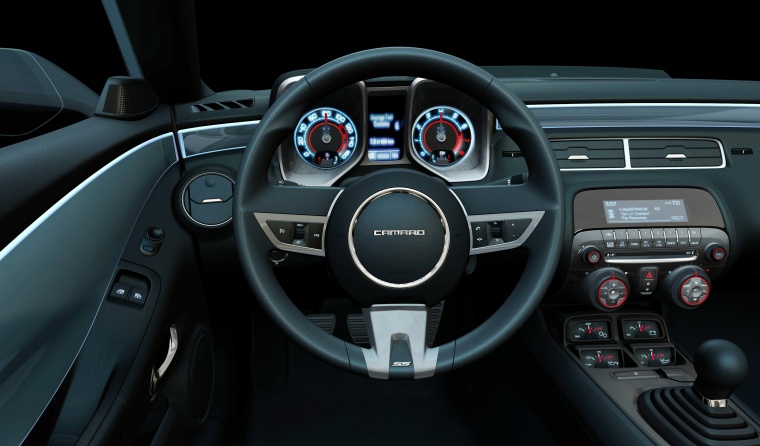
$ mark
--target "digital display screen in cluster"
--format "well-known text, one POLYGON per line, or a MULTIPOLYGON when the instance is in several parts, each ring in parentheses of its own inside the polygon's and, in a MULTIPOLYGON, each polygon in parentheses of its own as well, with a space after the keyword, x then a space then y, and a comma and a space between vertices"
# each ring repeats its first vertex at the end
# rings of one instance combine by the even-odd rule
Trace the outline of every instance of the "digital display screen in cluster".
POLYGON ((399 161, 403 156, 403 144, 405 95, 399 94, 391 95, 373 95, 369 97, 368 108, 368 135, 367 144, 369 161, 377 162, 399 161))

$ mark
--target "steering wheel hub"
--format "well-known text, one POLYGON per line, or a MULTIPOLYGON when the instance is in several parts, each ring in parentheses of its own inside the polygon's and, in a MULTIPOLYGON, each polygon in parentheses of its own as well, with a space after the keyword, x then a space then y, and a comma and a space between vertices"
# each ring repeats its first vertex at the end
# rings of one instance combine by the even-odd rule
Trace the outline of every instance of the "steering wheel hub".
POLYGON ((438 205, 430 198, 418 191, 406 188, 392 188, 377 192, 368 198, 357 211, 352 219, 348 242, 351 255, 358 269, 370 280, 381 286, 399 289, 410 288, 420 284, 431 278, 440 268, 444 262, 449 249, 450 237, 447 219, 438 205))
POLYGON ((332 271, 340 285, 365 307, 376 304, 397 303, 422 303, 432 306, 443 300, 461 277, 469 255, 469 230, 465 213, 456 197, 443 182, 420 172, 408 169, 397 168, 383 170, 367 175, 352 183, 339 195, 331 210, 325 231, 325 252, 332 271))

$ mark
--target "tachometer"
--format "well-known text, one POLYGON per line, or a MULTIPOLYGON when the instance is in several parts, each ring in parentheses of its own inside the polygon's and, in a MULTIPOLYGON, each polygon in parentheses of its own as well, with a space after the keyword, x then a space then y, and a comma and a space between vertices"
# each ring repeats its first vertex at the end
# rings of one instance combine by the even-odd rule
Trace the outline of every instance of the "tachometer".
POLYGON ((343 112, 334 108, 322 107, 310 111, 303 115, 294 133, 294 140, 296 149, 303 160, 312 165, 321 168, 331 168, 338 167, 350 158, 356 150, 358 141, 356 132, 357 128, 351 119, 343 112))
POLYGON ((433 165, 440 166, 452 165, 458 162, 466 156, 475 142, 475 137, 472 131, 472 124, 468 116, 461 111, 453 107, 447 106, 436 106, 423 111, 415 120, 412 127, 412 142, 413 150, 420 159, 433 165))

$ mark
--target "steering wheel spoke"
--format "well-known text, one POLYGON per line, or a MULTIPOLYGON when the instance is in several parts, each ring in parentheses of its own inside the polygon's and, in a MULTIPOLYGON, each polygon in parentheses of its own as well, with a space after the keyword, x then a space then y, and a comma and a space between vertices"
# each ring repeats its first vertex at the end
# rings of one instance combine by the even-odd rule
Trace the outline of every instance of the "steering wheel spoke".
POLYGON ((423 378, 433 376, 435 372, 438 358, 438 348, 429 348, 426 343, 430 308, 424 305, 414 304, 381 304, 362 309, 369 336, 370 349, 362 349, 367 368, 367 372, 370 377, 385 379, 402 379, 423 378))
POLYGON ((553 210, 556 206, 552 201, 543 197, 542 192, 529 183, 517 185, 477 186, 456 187, 450 188, 466 211, 471 237, 470 254, 474 255, 491 252, 513 249, 524 245, 548 211, 553 210))

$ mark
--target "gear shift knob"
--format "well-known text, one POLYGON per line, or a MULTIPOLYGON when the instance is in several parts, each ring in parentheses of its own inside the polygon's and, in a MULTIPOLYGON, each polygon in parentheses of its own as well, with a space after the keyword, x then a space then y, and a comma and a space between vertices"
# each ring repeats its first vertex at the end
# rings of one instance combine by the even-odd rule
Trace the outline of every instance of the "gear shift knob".
POLYGON ((692 388, 698 395, 707 400, 724 400, 728 398, 735 388, 743 382, 748 373, 748 362, 746 356, 738 346, 731 342, 723 339, 712 339, 702 343, 697 349, 694 354, 693 362, 697 376, 692 388))

